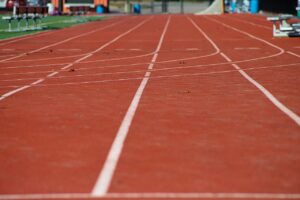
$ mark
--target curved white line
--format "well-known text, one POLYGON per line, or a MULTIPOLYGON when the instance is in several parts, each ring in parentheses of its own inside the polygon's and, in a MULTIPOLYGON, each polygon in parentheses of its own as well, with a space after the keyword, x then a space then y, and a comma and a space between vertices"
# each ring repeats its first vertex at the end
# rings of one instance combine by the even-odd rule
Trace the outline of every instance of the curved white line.
MULTIPOLYGON (((269 91, 261 84, 255 80, 236 64, 232 64, 233 67, 238 70, 239 73, 252 84, 274 105, 285 114, 299 126, 300 126, 300 117, 294 112, 282 103, 269 91)), ((248 36, 252 38, 260 41, 273 47, 277 49, 281 52, 284 53, 284 49, 281 48, 265 40, 255 36, 251 34, 226 24, 213 19, 210 20, 214 21, 228 28, 248 36)), ((228 57, 228 61, 232 61, 229 59, 228 57)))
MULTIPOLYGON (((86 81, 68 82, 60 83, 40 84, 35 86, 38 86, 43 87, 54 86, 75 85, 93 84, 100 83, 114 82, 123 81, 138 80, 143 79, 144 76, 141 76, 137 77, 128 77, 112 79, 96 80, 86 81)), ((215 74, 223 74, 228 73, 237 72, 240 70, 234 69, 230 70, 226 70, 214 71, 206 72, 190 73, 184 74, 162 75, 153 75, 149 78, 151 79, 155 79, 172 78, 177 78, 191 76, 199 76, 215 74)), ((300 63, 294 63, 292 64, 275 65, 269 66, 259 67, 255 67, 244 69, 242 70, 247 71, 252 71, 256 70, 274 68, 289 67, 294 66, 299 67, 300 63)), ((87 76, 96 76, 109 75, 109 73, 98 73, 100 74, 96 74, 82 75, 84 77, 87 76)), ((0 86, 0 88, 13 88, 22 87, 19 85, 10 85, 6 86, 0 86)), ((144 70, 133 72, 131 73, 144 73, 148 71, 153 72, 158 71, 154 69, 150 70, 144 70)), ((63 77, 57 76, 59 77, 52 77, 53 79, 68 78, 72 78, 75 76, 67 76, 63 77)), ((15 80, 2 80, 5 81, 17 81, 15 80)), ((110 75, 115 75, 119 73, 113 74, 113 73, 110 75)), ((81 75, 77 75, 80 77, 81 75)), ((125 71, 123 74, 126 73, 125 71)), ((35 80, 37 79, 36 77, 35 80)))
MULTIPOLYGON (((83 62, 79 62, 82 64, 92 63, 103 62, 119 60, 125 60, 139 58, 153 55, 154 53, 155 55, 155 51, 151 52, 150 53, 133 56, 124 57, 116 58, 105 59, 88 61, 83 62)), ((168 60, 157 62, 155 63, 160 63, 175 62, 179 60, 190 60, 202 58, 209 57, 215 55, 220 52, 215 52, 208 54, 204 55, 191 57, 185 58, 180 59, 168 60)), ((71 64, 69 63, 64 63, 62 64, 42 64, 38 65, 20 66, 6 67, 0 68, 0 70, 3 69, 23 68, 46 67, 54 65, 58 65, 71 64)), ((20 60, 18 61, 12 61, 15 62, 20 62, 25 60, 20 60)), ((9 60, 8 62, 4 62, 6 63, 10 62, 9 60)), ((87 54, 83 54, 81 55, 85 55, 87 54)), ((32 61, 34 60, 30 60, 28 61, 32 61)), ((143 64, 147 64, 149 63, 145 63, 143 64)), ((124 66, 126 66, 125 64, 124 66)))

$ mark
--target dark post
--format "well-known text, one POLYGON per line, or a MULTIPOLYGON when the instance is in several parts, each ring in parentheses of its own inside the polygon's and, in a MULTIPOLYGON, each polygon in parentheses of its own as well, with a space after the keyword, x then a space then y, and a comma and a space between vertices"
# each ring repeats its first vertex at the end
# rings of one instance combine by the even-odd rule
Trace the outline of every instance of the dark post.
POLYGON ((162 12, 165 12, 163 13, 168 12, 168 0, 162 0, 162 12))
POLYGON ((151 0, 151 13, 154 14, 154 0, 151 0))
POLYGON ((180 0, 180 6, 182 15, 184 12, 184 0, 180 0))
POLYGON ((61 15, 63 12, 63 5, 64 7, 63 2, 65 0, 59 0, 59 5, 58 10, 61 15))

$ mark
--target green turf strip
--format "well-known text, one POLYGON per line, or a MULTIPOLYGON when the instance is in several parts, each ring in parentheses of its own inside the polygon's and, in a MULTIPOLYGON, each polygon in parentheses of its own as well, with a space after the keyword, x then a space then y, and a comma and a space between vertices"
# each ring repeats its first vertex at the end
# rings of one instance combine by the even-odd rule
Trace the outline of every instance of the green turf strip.
MULTIPOLYGON (((85 23, 87 22, 101 20, 105 18, 101 16, 49 16, 42 19, 42 24, 40 25, 44 27, 44 29, 43 30, 35 31, 27 31, 11 32, 7 32, 8 27, 8 23, 7 21, 2 19, 3 14, 0 17, 0 40, 9 38, 14 37, 30 34, 42 31, 56 29, 60 29, 78 24, 85 23)), ((16 29, 17 27, 17 20, 13 20, 12 23, 12 30, 16 29)), ((21 27, 25 27, 26 20, 22 20, 21 23, 21 27)), ((33 25, 33 20, 29 20, 30 25, 33 25)))

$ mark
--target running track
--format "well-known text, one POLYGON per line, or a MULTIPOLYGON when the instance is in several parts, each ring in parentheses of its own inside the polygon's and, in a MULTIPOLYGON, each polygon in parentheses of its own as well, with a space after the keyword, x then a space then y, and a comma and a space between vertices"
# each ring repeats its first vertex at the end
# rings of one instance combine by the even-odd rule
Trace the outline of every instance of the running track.
POLYGON ((271 37, 271 25, 263 16, 249 15, 202 16, 184 15, 151 15, 118 17, 65 29, 8 40, 0 41, 0 131, 0 199, 191 199, 300 199, 300 69, 300 39, 275 39, 271 37))

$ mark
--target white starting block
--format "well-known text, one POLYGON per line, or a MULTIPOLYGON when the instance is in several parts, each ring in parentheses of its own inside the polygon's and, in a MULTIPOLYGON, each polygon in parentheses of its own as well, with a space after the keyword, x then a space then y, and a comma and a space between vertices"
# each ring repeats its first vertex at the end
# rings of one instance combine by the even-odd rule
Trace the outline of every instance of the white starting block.
POLYGON ((289 24, 288 21, 289 20, 294 17, 292 16, 294 15, 279 15, 281 16, 272 17, 268 17, 267 20, 273 22, 273 36, 276 37, 300 37, 300 24, 289 24), (278 25, 277 21, 278 23, 279 21, 279 27, 278 25))

